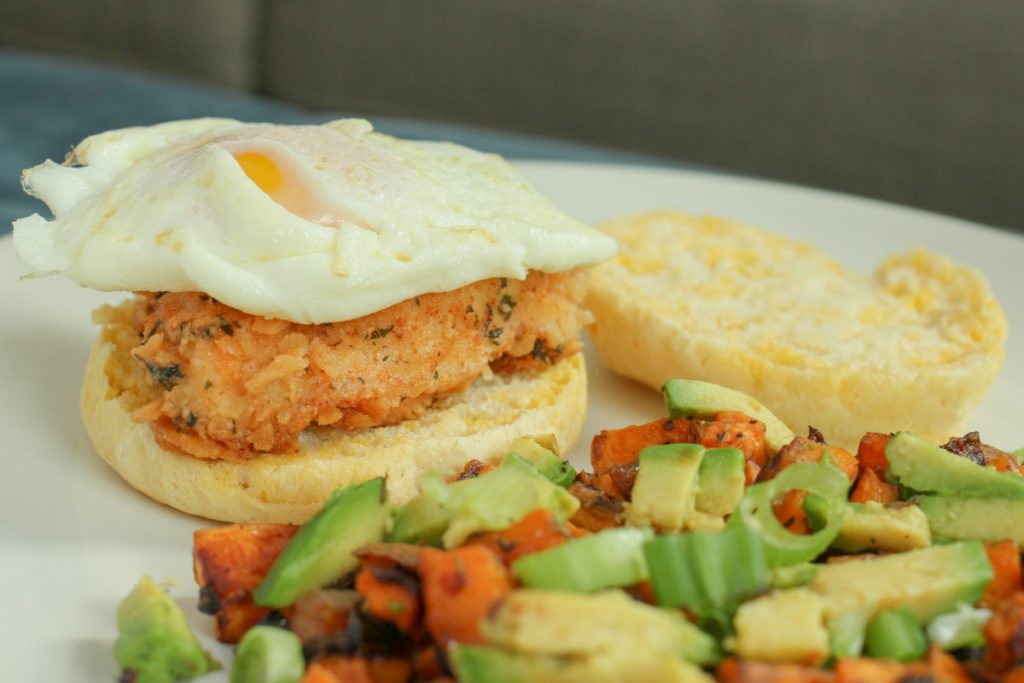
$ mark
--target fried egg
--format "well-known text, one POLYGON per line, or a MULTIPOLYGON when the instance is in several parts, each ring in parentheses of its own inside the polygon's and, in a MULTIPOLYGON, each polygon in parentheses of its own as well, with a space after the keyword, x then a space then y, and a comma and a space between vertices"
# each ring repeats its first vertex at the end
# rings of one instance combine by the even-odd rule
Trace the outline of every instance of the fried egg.
POLYGON ((37 213, 14 222, 14 244, 20 258, 40 274, 63 274, 82 285, 101 290, 200 291, 242 311, 304 324, 355 319, 424 293, 449 291, 491 277, 525 278, 528 270, 558 272, 601 262, 616 253, 615 241, 568 216, 539 194, 511 165, 496 155, 480 153, 455 144, 403 141, 375 132, 369 122, 351 118, 313 127, 247 124, 225 119, 201 119, 110 131, 83 140, 63 165, 48 161, 23 173, 23 189, 46 203, 54 216, 50 221, 37 213))

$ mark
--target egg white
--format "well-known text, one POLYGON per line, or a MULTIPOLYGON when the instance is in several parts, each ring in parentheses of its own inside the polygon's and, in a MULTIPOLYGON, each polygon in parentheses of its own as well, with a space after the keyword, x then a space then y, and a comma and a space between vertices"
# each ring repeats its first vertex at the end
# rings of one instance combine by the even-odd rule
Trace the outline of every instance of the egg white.
POLYGON ((556 272, 599 262, 616 253, 615 241, 565 215, 537 192, 504 159, 453 144, 403 141, 375 132, 368 122, 356 119, 336 121, 322 126, 281 126, 216 119, 200 119, 106 132, 81 142, 64 166, 48 161, 23 173, 24 191, 44 201, 55 216, 50 221, 37 214, 14 222, 14 243, 20 258, 41 274, 62 274, 85 286, 102 290, 201 291, 245 312, 304 323, 339 321, 360 317, 421 294, 449 290, 492 277, 524 278, 529 269, 556 272), (269 167, 263 187, 257 173, 244 168, 244 154, 269 167))

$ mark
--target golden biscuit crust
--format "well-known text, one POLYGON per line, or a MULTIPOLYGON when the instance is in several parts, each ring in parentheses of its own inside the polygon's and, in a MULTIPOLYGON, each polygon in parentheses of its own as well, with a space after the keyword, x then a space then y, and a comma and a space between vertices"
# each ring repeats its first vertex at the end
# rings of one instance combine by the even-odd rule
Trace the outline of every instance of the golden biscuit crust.
POLYGON ((609 222, 601 228, 620 242, 619 256, 594 268, 584 305, 596 318, 589 331, 594 347, 608 368, 656 388, 673 376, 716 382, 755 396, 798 433, 813 425, 832 443, 854 449, 864 431, 887 432, 905 428, 939 442, 957 433, 1003 367, 1007 322, 983 275, 923 249, 889 257, 869 276, 851 272, 815 247, 730 220, 664 211, 627 216, 609 222))
POLYGON ((158 447, 149 425, 131 418, 139 403, 129 371, 134 361, 128 353, 136 338, 130 326, 109 318, 87 362, 80 406, 86 429, 98 454, 131 485, 153 499, 188 513, 221 521, 301 523, 312 516, 337 486, 386 475, 389 498, 398 505, 416 496, 419 473, 431 469, 454 469, 473 458, 488 460, 500 457, 517 436, 553 432, 564 450, 578 439, 586 409, 586 374, 582 355, 578 353, 537 371, 476 381, 467 391, 436 404, 417 419, 389 426, 347 432, 327 427, 308 429, 301 434, 299 453, 260 456, 240 461, 209 461, 158 447))

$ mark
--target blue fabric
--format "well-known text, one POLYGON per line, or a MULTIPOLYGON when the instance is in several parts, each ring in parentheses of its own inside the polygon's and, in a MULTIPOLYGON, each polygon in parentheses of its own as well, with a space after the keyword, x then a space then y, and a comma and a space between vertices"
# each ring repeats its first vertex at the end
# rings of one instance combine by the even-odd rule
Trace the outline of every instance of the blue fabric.
MULTIPOLYGON (((0 235, 10 231, 12 220, 37 212, 46 213, 45 206, 20 191, 20 172, 47 159, 62 160, 74 145, 90 134, 120 127, 152 124, 169 120, 209 116, 284 123, 313 123, 353 114, 308 112, 283 102, 121 68, 79 62, 21 51, 0 50, 0 235)), ((405 138, 452 141, 515 158, 666 164, 664 160, 572 143, 463 126, 394 118, 371 117, 378 129, 405 138)))

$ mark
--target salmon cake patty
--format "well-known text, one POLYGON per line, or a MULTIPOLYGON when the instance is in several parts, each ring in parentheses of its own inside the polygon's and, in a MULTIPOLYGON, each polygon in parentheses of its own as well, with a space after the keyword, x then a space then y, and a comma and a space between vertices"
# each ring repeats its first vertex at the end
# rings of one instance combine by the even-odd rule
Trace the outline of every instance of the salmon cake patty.
POLYGON ((531 270, 525 280, 487 279, 449 292, 424 294, 360 318, 336 323, 302 324, 250 315, 197 292, 141 293, 104 317, 128 315, 138 340, 131 354, 136 362, 131 375, 135 419, 149 423, 160 446, 210 460, 243 460, 260 453, 291 453, 299 448, 299 434, 310 425, 356 429, 396 423, 418 417, 433 403, 465 388, 488 373, 528 372, 538 366, 546 366, 580 350, 579 331, 589 319, 578 307, 586 286, 584 270, 550 274, 531 270))

